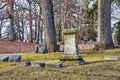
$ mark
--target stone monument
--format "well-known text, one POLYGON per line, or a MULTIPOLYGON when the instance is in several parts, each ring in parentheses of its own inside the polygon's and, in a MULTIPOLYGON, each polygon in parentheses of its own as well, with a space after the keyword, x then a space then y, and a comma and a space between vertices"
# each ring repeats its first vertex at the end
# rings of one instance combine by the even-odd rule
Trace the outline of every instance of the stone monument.
POLYGON ((64 64, 64 61, 66 64, 66 62, 70 63, 70 65, 75 63, 76 64, 84 64, 85 63, 81 56, 79 55, 78 48, 78 30, 76 29, 65 29, 64 31, 63 29, 64 41, 64 55, 60 58, 60 62, 61 60, 64 64))

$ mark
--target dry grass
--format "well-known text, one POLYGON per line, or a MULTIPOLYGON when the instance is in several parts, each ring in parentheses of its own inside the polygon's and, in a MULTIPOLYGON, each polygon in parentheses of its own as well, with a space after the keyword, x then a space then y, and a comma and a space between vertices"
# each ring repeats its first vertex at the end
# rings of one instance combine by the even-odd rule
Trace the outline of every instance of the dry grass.
MULTIPOLYGON (((103 60, 104 56, 109 55, 116 56, 120 56, 120 49, 114 49, 112 50, 102 51, 98 53, 90 54, 82 54, 84 60, 88 62, 86 65, 76 66, 70 66, 64 67, 60 69, 56 68, 41 68, 25 67, 21 67, 15 66, 15 63, 4 63, 0 62, 0 80, 120 80, 120 61, 105 61, 103 60)), ((54 60, 58 60, 58 58, 64 53, 52 53, 50 54, 31 54, 23 55, 23 60, 35 61, 37 60, 41 61, 46 60, 44 61, 54 60)))
POLYGON ((38 53, 38 54, 33 53, 29 54, 23 54, 22 56, 22 60, 25 61, 48 61, 59 60, 59 59, 62 55, 64 53, 59 52, 55 52, 55 53, 41 54, 38 53))
MULTIPOLYGON (((65 67, 61 69, 53 68, 41 68, 25 67, 20 67, 8 65, 10 63, 6 63, 9 68, 7 66, 5 71, 4 71, 0 69, 1 70, 0 73, 0 80, 120 80, 120 67, 119 69, 120 65, 120 61, 112 61, 110 62, 103 62, 91 63, 86 65, 78 66, 71 66, 65 67)), ((0 64, 1 66, 1 62, 0 64)))

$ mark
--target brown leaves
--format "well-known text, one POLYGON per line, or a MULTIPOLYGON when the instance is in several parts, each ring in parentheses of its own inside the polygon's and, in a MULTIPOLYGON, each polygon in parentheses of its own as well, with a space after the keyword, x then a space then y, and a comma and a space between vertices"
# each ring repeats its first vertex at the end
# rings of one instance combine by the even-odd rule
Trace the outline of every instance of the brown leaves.
POLYGON ((0 54, 5 53, 23 53, 34 52, 34 48, 35 44, 33 43, 17 42, 19 41, 12 42, 7 40, 0 39, 0 54))

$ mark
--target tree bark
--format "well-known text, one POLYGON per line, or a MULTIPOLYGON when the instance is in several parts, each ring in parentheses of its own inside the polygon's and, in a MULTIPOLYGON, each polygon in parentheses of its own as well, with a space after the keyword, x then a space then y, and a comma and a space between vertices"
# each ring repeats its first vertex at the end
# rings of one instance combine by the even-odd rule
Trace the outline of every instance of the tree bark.
POLYGON ((97 41, 100 49, 109 49, 114 47, 112 38, 111 25, 111 0, 98 0, 98 37, 97 41))
POLYGON ((43 8, 44 12, 45 10, 44 15, 44 21, 45 19, 44 23, 45 21, 46 36, 46 42, 48 51, 53 52, 55 52, 57 49, 56 39, 56 35, 54 23, 54 19, 53 6, 52 0, 44 0, 42 1, 43 3, 44 10, 43 8))
POLYGON ((11 11, 9 15, 10 17, 10 26, 9 39, 10 41, 14 41, 15 37, 14 24, 14 17, 11 13, 15 12, 14 11, 14 0, 11 0, 10 7, 11 11))
POLYGON ((30 34, 30 38, 29 42, 31 42, 32 44, 33 40, 33 36, 32 25, 32 15, 31 11, 32 13, 32 8, 31 3, 32 5, 31 0, 28 0, 29 6, 29 22, 30 34))
POLYGON ((40 36, 39 38, 40 34, 40 19, 36 20, 38 21, 38 25, 36 27, 36 39, 35 52, 38 53, 39 53, 39 46, 40 36))
POLYGON ((24 41, 24 23, 23 19, 21 19, 22 27, 22 39, 20 40, 24 41))
POLYGON ((0 39, 2 37, 1 33, 2 21, 1 19, 0 21, 0 39))

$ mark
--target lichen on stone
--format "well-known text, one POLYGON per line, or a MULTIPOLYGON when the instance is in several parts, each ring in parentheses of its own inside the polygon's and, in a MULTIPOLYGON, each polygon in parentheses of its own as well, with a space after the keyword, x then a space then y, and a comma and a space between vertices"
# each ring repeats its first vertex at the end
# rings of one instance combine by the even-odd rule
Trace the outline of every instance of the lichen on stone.
POLYGON ((65 29, 61 32, 65 35, 66 34, 77 34, 78 32, 78 30, 76 29, 65 29))

